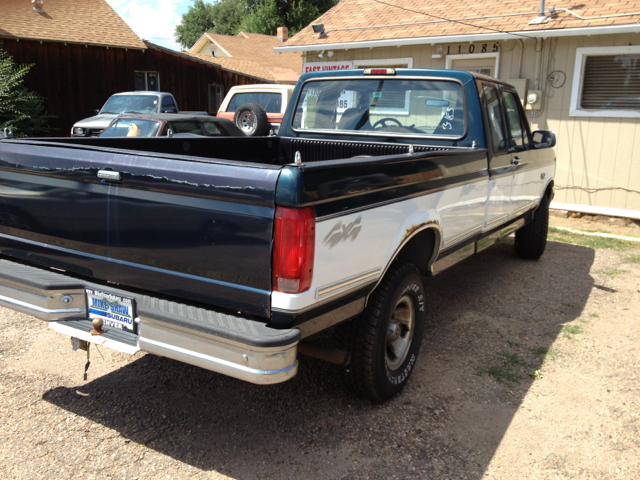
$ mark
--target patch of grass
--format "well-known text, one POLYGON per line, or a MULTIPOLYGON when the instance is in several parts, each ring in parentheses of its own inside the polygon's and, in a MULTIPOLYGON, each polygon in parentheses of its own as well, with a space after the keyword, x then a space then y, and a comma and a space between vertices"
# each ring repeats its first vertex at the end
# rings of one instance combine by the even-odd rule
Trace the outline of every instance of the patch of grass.
POLYGON ((500 383, 507 384, 513 384, 517 383, 522 379, 522 375, 512 369, 502 366, 498 366, 494 365, 483 371, 480 373, 484 373, 492 377, 500 383))
POLYGON ((533 320, 534 322, 539 323, 545 320, 542 318, 534 318, 533 320))
POLYGON ((539 369, 532 372, 528 375, 537 380, 545 378, 544 377, 544 376, 539 369))
POLYGON ((523 366, 528 364, 517 354, 512 354, 503 351, 498 353, 498 357, 502 357, 504 365, 519 366, 523 366))
POLYGON ((600 270, 599 272, 603 274, 611 276, 615 276, 620 275, 624 273, 628 273, 628 271, 626 270, 614 269, 612 270, 600 270))
POLYGON ((613 238, 599 237, 577 234, 561 230, 550 225, 548 237, 551 240, 566 243, 574 244, 595 249, 606 249, 623 250, 636 249, 639 247, 638 242, 626 241, 613 238))
POLYGON ((627 264, 628 263, 637 264, 640 264, 640 254, 633 254, 635 255, 630 255, 626 257, 627 264))
POLYGON ((537 356, 546 356, 549 352, 550 348, 548 347, 540 346, 531 349, 534 355, 537 356))
POLYGON ((479 375, 485 374, 493 378, 500 383, 507 385, 518 383, 524 376, 522 371, 524 367, 531 367, 521 356, 503 351, 501 351, 496 355, 495 364, 485 369, 479 369, 478 372, 479 375))
MULTIPOLYGON (((634 237, 640 237, 640 233, 636 231, 631 231, 626 233, 622 234, 623 236, 634 237)), ((609 234, 613 234, 611 233, 613 232, 602 229, 597 229, 593 230, 587 230, 585 231, 602 233, 609 234)), ((584 231, 586 230, 581 230, 584 231)))
POLYGON ((540 346, 538 347, 530 348, 533 355, 539 358, 542 358, 542 366, 549 360, 553 360, 559 355, 557 349, 553 347, 548 347, 540 346))
POLYGON ((566 303, 562 304, 570 308, 575 309, 580 309, 581 307, 582 306, 572 303, 568 302, 570 303, 566 303))
POLYGON ((573 338, 573 335, 575 335, 583 333, 582 327, 578 325, 564 325, 562 329, 562 331, 565 337, 571 339, 573 338))
POLYGON ((599 317, 599 314, 597 313, 592 313, 591 312, 590 317, 597 318, 599 317))
POLYGON ((507 340, 506 342, 507 344, 508 345, 513 348, 517 348, 521 346, 521 344, 517 342, 507 340))

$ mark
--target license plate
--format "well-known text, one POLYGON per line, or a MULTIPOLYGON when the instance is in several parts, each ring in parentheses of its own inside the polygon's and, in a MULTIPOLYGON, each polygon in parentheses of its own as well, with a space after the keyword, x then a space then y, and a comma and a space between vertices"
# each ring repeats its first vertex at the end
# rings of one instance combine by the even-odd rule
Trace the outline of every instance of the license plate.
POLYGON ((103 320, 103 329, 112 328, 130 332, 136 333, 135 312, 135 302, 133 298, 125 297, 93 289, 86 289, 86 291, 89 319, 100 318, 103 320))

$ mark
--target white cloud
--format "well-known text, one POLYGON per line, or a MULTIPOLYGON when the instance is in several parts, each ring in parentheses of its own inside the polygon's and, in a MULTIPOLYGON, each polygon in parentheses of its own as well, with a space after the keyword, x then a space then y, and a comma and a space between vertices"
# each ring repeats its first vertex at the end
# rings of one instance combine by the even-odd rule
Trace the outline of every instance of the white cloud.
POLYGON ((153 43, 176 50, 180 50, 179 45, 175 42, 174 33, 176 25, 181 24, 181 17, 176 11, 180 5, 184 3, 184 0, 106 0, 110 5, 126 22, 138 36, 153 43))

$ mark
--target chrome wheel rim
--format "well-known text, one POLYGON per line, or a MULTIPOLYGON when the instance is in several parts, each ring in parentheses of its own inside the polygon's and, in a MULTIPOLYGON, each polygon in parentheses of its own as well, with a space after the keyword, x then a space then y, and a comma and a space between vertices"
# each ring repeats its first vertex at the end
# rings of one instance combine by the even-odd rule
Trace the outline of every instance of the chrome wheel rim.
POLYGON ((386 361, 388 368, 393 371, 399 369, 406 358, 410 349, 415 325, 415 312, 413 300, 409 295, 405 295, 399 299, 395 307, 388 324, 386 336, 386 347, 385 351, 386 361))
POLYGON ((243 112, 240 116, 239 121, 240 119, 240 128, 244 131, 250 133, 255 129, 255 116, 250 112, 243 112))

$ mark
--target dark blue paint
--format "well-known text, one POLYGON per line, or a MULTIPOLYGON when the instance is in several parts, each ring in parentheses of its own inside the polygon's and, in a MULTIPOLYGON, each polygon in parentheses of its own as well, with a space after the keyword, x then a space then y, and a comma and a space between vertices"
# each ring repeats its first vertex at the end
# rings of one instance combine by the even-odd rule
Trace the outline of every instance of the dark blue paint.
POLYGON ((0 156, 0 245, 1 254, 132 287, 268 317, 271 286, 270 262, 275 190, 279 170, 151 157, 2 142, 0 156), (110 168, 124 173, 122 183, 101 183, 97 178, 97 170, 110 168), (37 243, 20 243, 18 236, 37 243))

